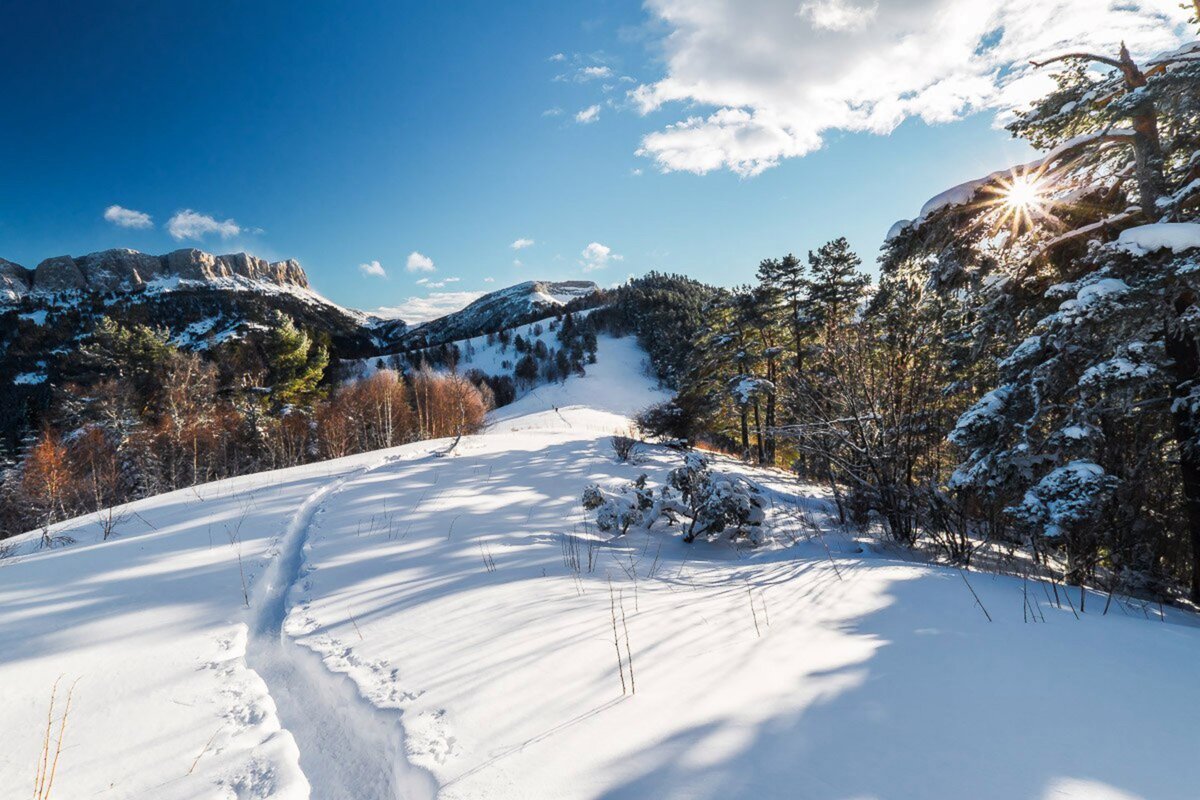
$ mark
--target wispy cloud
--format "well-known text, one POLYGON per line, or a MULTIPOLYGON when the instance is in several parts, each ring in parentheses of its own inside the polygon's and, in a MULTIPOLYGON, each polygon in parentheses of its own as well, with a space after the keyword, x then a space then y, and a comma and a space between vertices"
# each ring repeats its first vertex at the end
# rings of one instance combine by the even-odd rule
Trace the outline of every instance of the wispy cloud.
POLYGON ((436 270, 432 259, 414 250, 407 258, 406 269, 410 272, 432 272, 436 270))
POLYGON ((598 242, 591 242, 581 253, 582 260, 580 262, 584 272, 589 272, 605 268, 612 262, 623 261, 623 256, 612 252, 611 248, 598 242))
POLYGON ((594 104, 576 113, 575 117, 575 121, 581 124, 589 124, 598 120, 601 109, 599 105, 594 104))
POLYGON ((535 241, 529 238, 519 238, 511 243, 510 247, 515 250, 525 249, 534 245, 535 241))
POLYGON ((190 209, 186 209, 176 213, 167 222, 166 229, 170 236, 179 241, 187 239, 199 240, 210 234, 215 234, 224 239, 229 239, 242 233, 244 229, 232 219, 220 221, 213 217, 190 209))
POLYGON ((562 62, 566 60, 566 57, 564 53, 559 52, 552 55, 547 60, 551 62, 562 62))
POLYGON ((114 204, 106 208, 103 216, 105 220, 119 227, 135 229, 144 229, 152 227, 153 223, 150 215, 144 212, 128 209, 114 204))
POLYGON ((580 81, 587 81, 612 77, 614 73, 610 67, 606 66, 589 66, 581 69, 576 73, 577 77, 580 81))
POLYGON ((387 274, 385 269, 378 260, 373 260, 359 265, 359 269, 365 276, 386 278, 387 274))
POLYGON ((495 281, 494 277, 485 277, 483 280, 484 283, 492 283, 495 281))

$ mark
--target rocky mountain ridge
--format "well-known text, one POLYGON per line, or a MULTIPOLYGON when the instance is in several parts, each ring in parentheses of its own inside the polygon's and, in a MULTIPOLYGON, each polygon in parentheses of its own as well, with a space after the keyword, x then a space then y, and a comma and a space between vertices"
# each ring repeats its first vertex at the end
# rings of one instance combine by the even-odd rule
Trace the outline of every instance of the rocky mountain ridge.
POLYGON ((193 248, 185 248, 162 255, 151 255, 128 249, 111 249, 76 257, 65 255, 45 259, 32 270, 0 257, 0 301, 16 302, 31 294, 48 294, 68 292, 84 292, 137 291, 157 280, 175 278, 189 281, 210 282, 225 278, 242 278, 283 287, 309 289, 307 276, 298 262, 291 259, 274 263, 246 253, 215 255, 193 248))

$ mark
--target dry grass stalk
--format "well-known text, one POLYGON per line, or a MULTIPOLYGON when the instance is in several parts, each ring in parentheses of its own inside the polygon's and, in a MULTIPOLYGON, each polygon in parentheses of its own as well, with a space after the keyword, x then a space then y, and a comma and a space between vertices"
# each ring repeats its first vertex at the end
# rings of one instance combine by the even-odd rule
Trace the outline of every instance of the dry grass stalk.
POLYGON ((619 596, 619 601, 621 612, 621 621, 624 633, 624 639, 626 654, 629 670, 631 694, 636 694, 636 682, 635 682, 633 661, 630 647, 628 630, 625 611, 623 603, 623 591, 619 596))
POLYGON ((63 746, 64 738, 75 687, 79 680, 73 682, 68 692, 63 713, 59 721, 58 731, 54 743, 54 751, 52 757, 50 753, 58 688, 62 675, 53 684, 42 748, 38 761, 34 785, 33 800, 46 800, 50 798, 63 746))
POLYGON ((611 618, 614 646, 617 656, 620 679, 623 695, 628 693, 625 677, 623 659, 621 653, 617 627, 615 595, 610 578, 609 584, 610 594, 610 606, 611 618))

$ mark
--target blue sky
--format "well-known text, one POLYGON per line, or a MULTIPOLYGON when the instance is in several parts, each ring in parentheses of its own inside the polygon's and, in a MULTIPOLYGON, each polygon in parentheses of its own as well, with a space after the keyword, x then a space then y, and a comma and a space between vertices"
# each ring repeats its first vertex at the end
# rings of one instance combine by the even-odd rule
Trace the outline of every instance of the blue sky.
POLYGON ((992 126, 995 116, 1029 88, 1007 65, 1069 39, 1052 30, 1088 3, 1096 24, 1079 36, 1101 48, 1120 35, 1144 51, 1167 45, 1181 33, 1173 0, 1104 4, 1103 0, 1006 0, 989 12, 964 12, 949 0, 897 0, 886 8, 860 0, 616 0, 590 3, 144 2, 25 4, 6 13, 0 91, 8 110, 0 127, 0 256, 31 266, 44 257, 122 246, 156 253, 186 246, 300 259, 319 291, 346 305, 424 310, 448 307, 476 292, 532 278, 590 278, 606 284, 656 268, 727 285, 750 280, 760 258, 811 248, 844 234, 870 263, 892 221, 914 215, 923 201, 947 186, 1028 157, 1031 151, 992 126), (932 40, 918 58, 899 49, 896 11, 932 40), (1021 32, 1013 20, 1033 9, 1049 18, 1021 32), (128 228, 104 219, 113 204, 151 217, 113 216, 128 228), (864 72, 862 54, 894 53, 864 72), (173 216, 189 209, 193 224, 168 228, 173 216))

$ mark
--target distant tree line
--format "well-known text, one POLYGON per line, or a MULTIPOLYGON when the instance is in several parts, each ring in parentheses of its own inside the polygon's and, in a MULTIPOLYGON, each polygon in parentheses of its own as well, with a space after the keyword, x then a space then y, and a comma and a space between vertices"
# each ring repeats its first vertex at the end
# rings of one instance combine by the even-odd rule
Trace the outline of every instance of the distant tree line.
POLYGON ((64 367, 65 380, 54 386, 48 409, 0 474, 0 538, 143 497, 232 476, 285 467, 426 439, 456 436, 478 430, 494 400, 487 384, 477 385, 465 376, 418 369, 401 374, 385 369, 365 380, 342 384, 329 381, 327 345, 280 313, 261 335, 225 342, 203 354, 173 346, 166 331, 101 318, 64 367))

